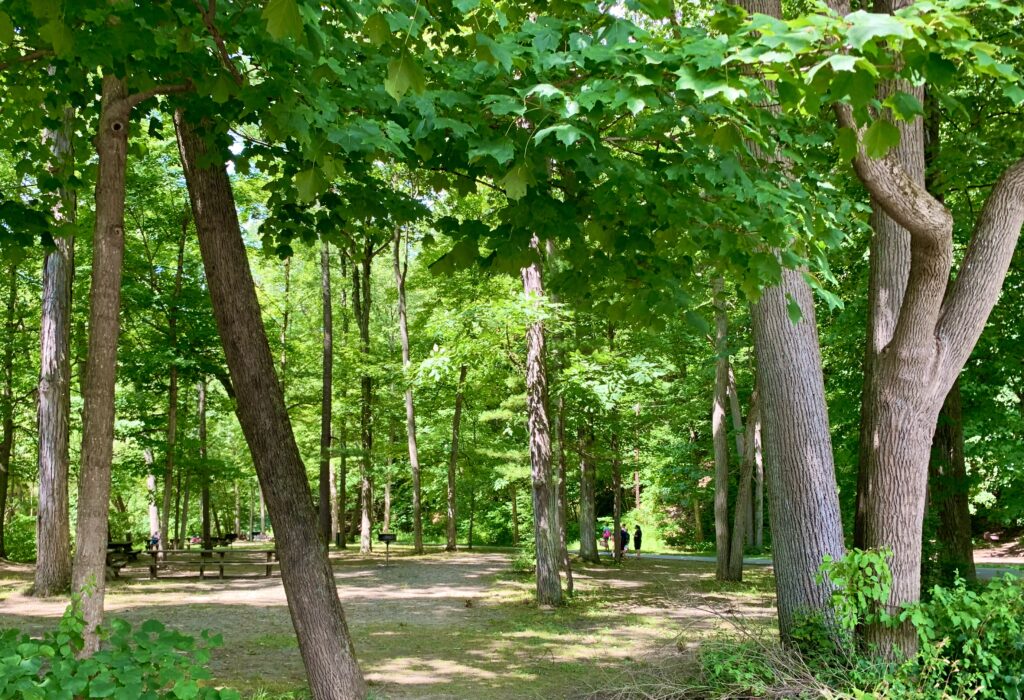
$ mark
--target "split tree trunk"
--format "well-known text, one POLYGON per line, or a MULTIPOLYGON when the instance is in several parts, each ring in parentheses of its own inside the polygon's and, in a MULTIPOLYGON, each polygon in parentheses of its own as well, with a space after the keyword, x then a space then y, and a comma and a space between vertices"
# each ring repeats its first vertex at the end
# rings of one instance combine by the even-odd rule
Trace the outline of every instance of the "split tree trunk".
POLYGON ((455 551, 457 547, 457 497, 456 487, 459 431, 463 398, 463 390, 468 367, 464 363, 461 367, 457 387, 450 454, 448 468, 447 517, 447 538, 446 551, 455 551))
POLYGON ((89 656, 100 647, 96 627, 102 620, 105 591, 105 568, 114 420, 114 398, 120 306, 120 292, 124 246, 124 215, 126 156, 131 108, 124 81, 112 75, 103 77, 100 114, 96 144, 98 159, 95 198, 95 213, 88 344, 83 393, 84 402, 75 549, 72 583, 73 592, 82 595, 82 609, 85 621, 83 655, 89 656))
MULTIPOLYGON (((547 386, 544 327, 542 320, 534 320, 527 328, 527 397, 528 427, 532 472, 532 500, 534 512, 534 531, 536 550, 536 591, 538 605, 559 605, 562 601, 558 549, 555 541, 556 531, 553 509, 555 485, 552 478, 550 425, 547 401, 547 386)), ((525 295, 538 314, 542 311, 544 292, 539 261, 521 270, 525 295)), ((530 248, 539 255, 539 243, 535 237, 530 248)))
POLYGON ((582 560, 593 563, 599 563, 599 555, 596 542, 597 525, 595 504, 596 490, 596 472, 593 457, 593 429, 588 416, 586 427, 579 425, 577 436, 580 458, 580 503, 579 516, 580 538, 580 556, 582 560))
POLYGON ((325 546, 329 548, 332 537, 332 488, 331 467, 333 364, 333 330, 329 243, 323 241, 321 249, 321 289, 323 328, 322 343, 322 388, 318 510, 321 537, 325 546))
POLYGON ((284 589, 314 699, 365 698, 367 689, 357 662, 327 555, 320 543, 317 519, 305 471, 293 433, 264 328, 225 165, 199 165, 210 157, 207 147, 180 110, 174 115, 180 152, 195 218, 214 313, 237 398, 236 409, 274 520, 284 589))
MULTIPOLYGON (((394 237, 394 273, 398 295, 398 315, 403 367, 406 377, 405 402, 408 450, 410 462, 412 484, 414 553, 422 554, 424 550, 423 546, 421 504, 421 477, 417 441, 414 403, 411 379, 408 375, 410 368, 410 347, 407 322, 406 291, 405 286, 408 269, 408 257, 402 264, 400 252, 401 234, 397 228, 394 237)), ((453 539, 449 538, 449 545, 453 545, 453 539)))
MULTIPOLYGON (((67 592, 71 584, 71 560, 69 500, 70 340, 72 290, 74 273, 74 237, 59 237, 54 240, 55 249, 47 252, 43 264, 43 284, 41 318, 40 378, 38 392, 37 426, 39 437, 38 465, 39 477, 39 515, 37 523, 37 556, 32 595, 51 596, 67 592)), ((74 163, 71 141, 74 113, 71 109, 65 111, 63 129, 48 133, 58 177, 65 179, 73 175, 74 163)), ((77 221, 77 192, 65 185, 60 190, 60 203, 54 212, 55 221, 73 224, 77 221)))

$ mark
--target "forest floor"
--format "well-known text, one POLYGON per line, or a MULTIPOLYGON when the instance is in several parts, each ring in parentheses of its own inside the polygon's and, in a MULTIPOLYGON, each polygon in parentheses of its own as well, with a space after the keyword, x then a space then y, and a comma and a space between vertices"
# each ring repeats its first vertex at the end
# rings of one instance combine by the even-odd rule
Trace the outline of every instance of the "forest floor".
MULTIPOLYGON (((695 672, 693 651, 701 639, 739 617, 749 624, 771 626, 774 618, 773 582, 768 567, 750 569, 743 584, 716 583, 711 565, 698 562, 629 558, 620 568, 608 563, 575 567, 577 596, 557 610, 540 610, 532 603, 533 579, 513 572, 507 552, 432 553, 422 557, 394 556, 385 568, 382 554, 332 553, 336 580, 359 658, 375 698, 605 698, 638 675, 666 679, 695 672)), ((144 568, 111 583, 106 600, 109 613, 137 624, 151 617, 190 635, 208 629, 223 634, 224 646, 213 653, 212 670, 218 682, 264 698, 301 698, 304 674, 279 577, 236 578, 223 581, 175 578, 150 581, 144 568)), ((54 626, 67 601, 34 599, 23 594, 31 578, 31 567, 0 564, 0 616, 4 625, 35 633, 54 626)))

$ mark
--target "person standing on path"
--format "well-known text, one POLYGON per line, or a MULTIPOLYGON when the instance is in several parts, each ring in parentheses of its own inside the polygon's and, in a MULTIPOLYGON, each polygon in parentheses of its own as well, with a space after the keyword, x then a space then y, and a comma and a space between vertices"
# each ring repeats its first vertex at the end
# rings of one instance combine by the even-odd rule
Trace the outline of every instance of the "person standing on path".
POLYGON ((619 534, 619 549, 624 553, 628 550, 630 539, 628 531, 625 525, 622 525, 619 534))
POLYGON ((633 538, 633 543, 637 558, 640 558, 640 553, 642 541, 642 532, 641 528, 638 523, 635 527, 633 538))

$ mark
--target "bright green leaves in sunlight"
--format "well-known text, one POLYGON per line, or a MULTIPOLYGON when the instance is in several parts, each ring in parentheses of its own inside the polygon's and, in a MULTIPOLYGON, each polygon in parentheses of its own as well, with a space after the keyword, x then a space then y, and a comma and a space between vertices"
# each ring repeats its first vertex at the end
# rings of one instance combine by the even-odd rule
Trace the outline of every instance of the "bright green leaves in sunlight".
POLYGON ((868 13, 863 11, 856 11, 845 18, 850 24, 850 28, 847 34, 847 41, 851 46, 859 51, 864 50, 868 43, 877 39, 889 40, 894 38, 903 39, 914 39, 914 31, 906 22, 887 14, 868 13))
POLYGON ((387 77, 384 82, 384 87, 388 94, 398 102, 410 91, 416 94, 422 94, 426 88, 426 79, 422 68, 414 58, 408 53, 403 51, 401 55, 388 63, 387 77))
POLYGON ((289 37, 299 42, 303 41, 303 23, 297 0, 268 0, 261 15, 265 21, 268 33, 274 38, 278 40, 289 37))

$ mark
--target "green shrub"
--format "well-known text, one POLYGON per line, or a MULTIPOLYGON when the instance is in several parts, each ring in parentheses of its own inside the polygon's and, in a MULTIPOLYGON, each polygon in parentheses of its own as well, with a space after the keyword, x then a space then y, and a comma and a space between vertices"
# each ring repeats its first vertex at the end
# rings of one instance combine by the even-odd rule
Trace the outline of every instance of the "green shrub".
POLYGON ((101 650, 88 658, 78 659, 75 654, 82 649, 84 622, 79 605, 73 602, 60 621, 57 630, 48 632, 39 640, 15 630, 0 631, 0 700, 16 699, 37 700, 84 698, 112 698, 116 700, 154 700, 168 698, 183 700, 237 700, 241 697, 236 691, 215 689, 201 684, 211 676, 205 667, 209 660, 209 650, 222 644, 220 637, 203 633, 200 641, 168 629, 159 621, 147 620, 135 632, 126 621, 114 619, 101 633, 104 642, 101 650))
POLYGON ((4 533, 4 541, 7 557, 10 561, 26 563, 36 561, 36 521, 33 517, 22 514, 17 514, 6 523, 4 533))

